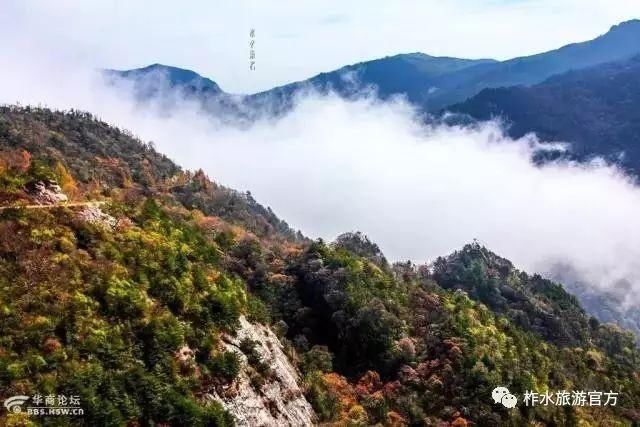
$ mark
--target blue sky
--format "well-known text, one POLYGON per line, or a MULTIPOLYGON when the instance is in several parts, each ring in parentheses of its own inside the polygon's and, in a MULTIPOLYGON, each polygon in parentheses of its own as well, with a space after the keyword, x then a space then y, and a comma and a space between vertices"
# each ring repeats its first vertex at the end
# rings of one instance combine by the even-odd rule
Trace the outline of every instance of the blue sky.
POLYGON ((0 49, 19 51, 25 54, 50 55, 88 67, 133 68, 158 62, 192 69, 213 79, 229 92, 250 92, 262 90, 355 62, 406 52, 423 52, 428 54, 476 58, 487 57, 502 59, 545 51, 570 42, 587 40, 605 32, 613 24, 640 16, 640 0, 400 0, 396 1, 368 0, 312 0, 292 2, 280 0, 189 1, 179 2, 164 0, 149 2, 125 0, 59 0, 54 2, 33 0, 2 0, 0 7, 0 37, 7 42, 0 49), (256 28, 256 72, 249 72, 249 28, 256 28))

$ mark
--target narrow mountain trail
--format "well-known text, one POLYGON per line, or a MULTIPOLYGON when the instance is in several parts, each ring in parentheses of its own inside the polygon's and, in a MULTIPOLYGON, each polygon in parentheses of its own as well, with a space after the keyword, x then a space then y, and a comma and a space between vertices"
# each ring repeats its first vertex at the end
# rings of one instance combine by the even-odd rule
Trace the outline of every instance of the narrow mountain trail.
POLYGON ((64 203, 48 205, 37 204, 29 205, 22 205, 6 206, 0 207, 0 211, 11 209, 50 209, 54 208, 75 207, 83 207, 100 206, 106 203, 106 201, 92 201, 88 202, 80 202, 64 203))

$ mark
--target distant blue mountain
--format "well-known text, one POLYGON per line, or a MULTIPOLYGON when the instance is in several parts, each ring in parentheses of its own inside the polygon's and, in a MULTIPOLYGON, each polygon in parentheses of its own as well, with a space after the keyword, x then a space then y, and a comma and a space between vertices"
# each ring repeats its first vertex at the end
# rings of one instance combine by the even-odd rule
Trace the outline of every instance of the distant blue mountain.
POLYGON ((240 120, 251 121, 257 116, 259 110, 255 105, 245 106, 248 97, 241 95, 232 95, 224 92, 216 82, 193 71, 176 67, 159 64, 154 64, 146 67, 129 70, 102 70, 103 76, 108 84, 131 91, 139 103, 154 103, 161 113, 169 114, 184 106, 183 100, 189 101, 207 111, 221 121, 227 120, 236 122, 240 120))
POLYGON ((409 101, 427 111, 436 111, 451 104, 463 101, 486 88, 520 85, 529 85, 539 83, 553 75, 605 63, 629 58, 640 53, 640 20, 631 20, 612 27, 609 32, 590 41, 568 45, 553 51, 530 56, 517 58, 501 62, 489 59, 471 60, 443 57, 435 57, 419 53, 398 55, 348 66, 326 73, 322 73, 307 80, 293 83, 247 97, 254 103, 265 104, 267 100, 271 100, 281 107, 288 107, 296 93, 305 88, 313 88, 322 93, 331 89, 344 96, 351 96, 368 87, 376 87, 378 96, 383 99, 396 95, 405 95, 409 101))
POLYGON ((191 87, 195 89, 221 91, 218 85, 210 79, 203 77, 197 73, 192 71, 170 66, 159 64, 154 64, 147 67, 131 70, 117 72, 113 70, 109 71, 118 73, 121 77, 135 79, 148 76, 151 73, 159 73, 165 76, 172 86, 191 87))
POLYGON ((491 59, 479 59, 475 60, 446 57, 437 57, 419 53, 397 55, 346 66, 334 71, 319 74, 305 81, 292 83, 263 92, 248 96, 250 102, 265 102, 271 98, 288 105, 294 94, 306 89, 313 89, 321 93, 333 92, 346 97, 350 97, 368 89, 375 89, 377 96, 383 99, 396 95, 404 95, 413 103, 421 103, 427 98, 430 91, 434 90, 433 85, 441 77, 479 65, 497 63, 491 59))
POLYGON ((609 32, 591 41, 567 45, 559 49, 544 53, 495 63, 482 64, 441 76, 434 84, 439 88, 425 100, 425 107, 432 111, 466 99, 478 93, 483 89, 519 85, 529 85, 539 83, 556 74, 629 58, 640 53, 640 20, 631 20, 612 27, 609 32))
POLYGON ((448 111, 467 115, 481 121, 499 117, 507 122, 509 135, 519 137, 533 131, 544 141, 571 141, 571 154, 580 160, 598 155, 622 165, 640 177, 640 55, 629 59, 595 66, 554 76, 542 83, 531 86, 515 86, 503 88, 484 89, 480 93, 464 102, 448 107, 448 111))
POLYGON ((385 99, 393 95, 404 95, 410 101, 426 111, 435 111, 468 98, 487 88, 540 83, 552 75, 614 61, 625 59, 640 53, 640 20, 632 20, 613 27, 605 34, 591 41, 572 44, 548 52, 501 62, 489 59, 471 60, 443 57, 435 57, 418 53, 399 55, 347 66, 331 72, 323 73, 302 82, 296 82, 251 96, 251 100, 264 104, 267 99, 276 100, 279 105, 289 106, 293 96, 302 89, 312 87, 321 92, 331 89, 344 96, 350 96, 367 87, 375 87, 380 98, 385 99))
POLYGON ((368 89, 375 89, 377 95, 384 99, 394 95, 405 95, 411 102, 420 103, 432 88, 432 84, 438 77, 477 65, 493 63, 491 59, 474 60, 445 57, 435 57, 420 53, 398 55, 347 66, 331 72, 319 74, 307 80, 289 84, 262 92, 248 95, 231 95, 225 92, 213 81, 189 70, 158 64, 131 70, 104 70, 105 76, 114 84, 119 78, 131 82, 136 95, 141 100, 147 100, 166 95, 176 90, 182 96, 200 101, 207 108, 224 115, 230 111, 221 111, 220 105, 224 104, 235 114, 250 116, 261 113, 278 114, 291 108, 297 94, 310 89, 325 94, 331 91, 345 97, 355 96, 368 89))
POLYGON ((186 94, 199 97, 207 97, 219 95, 223 93, 219 86, 213 81, 193 71, 160 64, 155 64, 141 68, 121 71, 117 70, 104 70, 103 75, 113 83, 118 78, 123 79, 132 83, 137 96, 142 99, 146 99, 161 95, 168 89, 173 90, 178 90, 186 94))
POLYGON ((159 75, 163 76, 169 87, 202 102, 217 113, 222 113, 221 106, 225 106, 237 113, 241 111, 249 117, 257 111, 277 114, 291 107, 298 93, 311 88, 321 93, 331 90, 343 96, 349 97, 361 93, 363 89, 375 88, 379 97, 383 99, 396 95, 402 95, 425 111, 437 111, 449 105, 461 102, 487 88, 527 85, 539 83, 556 74, 629 58, 640 53, 640 20, 631 20, 612 27, 609 32, 591 41, 571 44, 549 52, 500 62, 489 59, 479 59, 475 60, 432 56, 420 53, 402 54, 346 66, 334 71, 319 74, 306 80, 289 84, 256 94, 232 96, 222 91, 216 83, 192 71, 158 64, 143 68, 124 71, 109 70, 105 73, 112 78, 118 77, 134 81, 137 95, 143 99, 152 98, 168 87, 151 84, 159 75))

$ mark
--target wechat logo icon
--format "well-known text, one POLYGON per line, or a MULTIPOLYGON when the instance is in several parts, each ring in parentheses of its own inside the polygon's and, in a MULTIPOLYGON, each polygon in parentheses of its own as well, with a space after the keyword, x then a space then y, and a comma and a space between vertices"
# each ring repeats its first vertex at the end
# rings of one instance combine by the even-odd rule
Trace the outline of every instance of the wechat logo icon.
POLYGON ((506 387, 496 387, 492 392, 492 397, 495 403, 500 403, 507 408, 511 409, 515 407, 517 403, 517 398, 512 394, 509 391, 506 387))

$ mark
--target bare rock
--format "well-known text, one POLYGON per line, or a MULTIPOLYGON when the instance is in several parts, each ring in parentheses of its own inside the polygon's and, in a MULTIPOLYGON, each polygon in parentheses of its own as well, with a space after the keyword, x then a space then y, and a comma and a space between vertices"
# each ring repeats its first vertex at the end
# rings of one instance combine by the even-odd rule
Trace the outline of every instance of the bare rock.
POLYGON ((236 336, 225 336, 224 343, 226 349, 239 355, 242 361, 242 368, 238 377, 228 390, 214 391, 209 397, 218 401, 233 415, 238 426, 266 427, 285 426, 307 426, 314 425, 315 415, 310 403, 306 399, 301 388, 299 374, 284 353, 282 344, 274 333, 267 327, 257 324, 252 324, 242 317, 236 336), (251 380, 250 375, 253 370, 248 364, 247 356, 240 350, 242 342, 247 339, 255 342, 255 351, 260 355, 261 361, 268 365, 270 374, 263 384, 258 387, 251 380))
POLYGON ((83 208, 77 212, 76 217, 79 221, 102 225, 111 229, 115 228, 118 222, 114 217, 102 211, 98 205, 90 205, 83 208))
POLYGON ((67 201, 68 197, 63 193, 60 186, 55 181, 49 180, 42 180, 40 181, 34 181, 30 182, 25 186, 25 190, 27 193, 36 203, 46 205, 53 205, 67 201))

